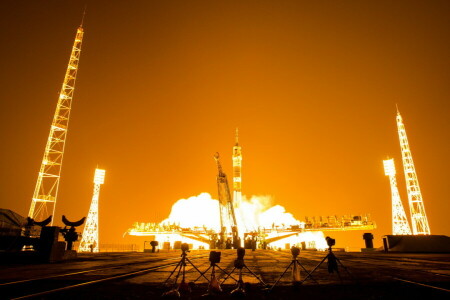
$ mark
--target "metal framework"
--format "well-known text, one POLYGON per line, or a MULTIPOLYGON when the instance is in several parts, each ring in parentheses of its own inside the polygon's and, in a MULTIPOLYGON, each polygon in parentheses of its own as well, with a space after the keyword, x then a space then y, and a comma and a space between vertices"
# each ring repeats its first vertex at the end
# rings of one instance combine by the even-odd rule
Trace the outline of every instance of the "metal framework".
POLYGON ((104 183, 105 173, 106 171, 102 169, 96 169, 94 176, 94 188, 92 200, 86 224, 83 231, 82 237, 78 251, 81 252, 99 252, 99 232, 98 209, 98 204, 100 189, 100 185, 104 183))
POLYGON ((233 204, 230 192, 228 183, 227 176, 223 171, 219 159, 219 153, 216 153, 214 157, 216 161, 218 169, 217 182, 218 186, 218 190, 220 213, 221 235, 221 243, 225 242, 226 238, 227 231, 229 232, 230 228, 233 235, 233 243, 235 246, 238 242, 238 231, 235 213, 233 204))
MULTIPOLYGON (((36 220, 42 220, 46 218, 50 215, 54 215, 58 192, 62 162, 69 121, 71 107, 81 50, 83 35, 83 29, 81 25, 77 30, 68 66, 66 72, 52 123, 39 173, 28 216, 36 220)), ((51 225, 53 224, 53 217, 51 225)))
POLYGON ((394 159, 388 159, 383 161, 385 173, 386 176, 389 176, 392 198, 392 235, 410 235, 412 234, 400 196, 397 186, 396 175, 396 171, 394 161, 394 159))
POLYGON ((430 230, 425 210, 417 176, 415 169, 411 152, 402 118, 398 110, 396 118, 403 162, 404 172, 406 184, 411 217, 412 229, 413 235, 430 235, 430 230))

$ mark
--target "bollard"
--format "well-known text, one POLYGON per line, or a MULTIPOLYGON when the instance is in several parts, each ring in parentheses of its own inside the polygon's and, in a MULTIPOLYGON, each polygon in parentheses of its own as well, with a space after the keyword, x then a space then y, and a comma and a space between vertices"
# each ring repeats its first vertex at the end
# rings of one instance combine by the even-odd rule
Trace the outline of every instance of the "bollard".
POLYGON ((373 245, 373 240, 374 238, 372 233, 364 233, 363 236, 364 241, 365 239, 365 244, 366 248, 370 248, 370 249, 374 248, 373 245))

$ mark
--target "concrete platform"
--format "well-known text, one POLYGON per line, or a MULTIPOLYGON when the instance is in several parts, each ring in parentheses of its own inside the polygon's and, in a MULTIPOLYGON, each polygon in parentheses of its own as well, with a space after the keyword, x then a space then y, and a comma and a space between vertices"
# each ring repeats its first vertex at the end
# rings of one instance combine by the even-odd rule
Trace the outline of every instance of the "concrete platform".
MULTIPOLYGON (((370 252, 349 253, 336 251, 336 256, 348 270, 350 275, 340 266, 340 279, 337 273, 329 274, 326 261, 313 274, 315 281, 309 279, 300 286, 292 287, 291 274, 289 270, 270 294, 265 292, 257 279, 248 273, 244 273, 243 280, 248 283, 247 299, 290 299, 299 298, 324 299, 450 299, 450 254, 413 254, 370 252)), ((171 258, 175 263, 180 257, 180 251, 154 253, 114 253, 80 254, 75 261, 43 265, 39 264, 30 265, 13 264, 0 266, 0 283, 48 276, 116 265, 124 265, 119 267, 70 276, 70 282, 80 282, 104 277, 135 269, 158 264, 149 260, 160 258, 171 258)), ((88 286, 48 295, 38 299, 159 299, 162 293, 169 289, 161 285, 175 267, 171 266, 142 275, 88 286)), ((247 266, 270 286, 276 281, 291 261, 290 251, 246 250, 245 262, 247 266)), ((327 252, 302 251, 299 260, 309 272, 326 256, 327 252)), ((188 255, 196 267, 203 272, 209 265, 208 257, 209 251, 192 251, 188 255), (206 257, 197 260, 195 256, 205 253, 206 257)), ((236 257, 236 250, 222 250, 222 259, 218 265, 229 272, 233 269, 233 263, 236 257)), ((199 299, 207 290, 206 280, 202 278, 195 285, 191 294, 185 299, 199 299)), ((222 286, 225 292, 214 299, 230 299, 229 293, 235 286, 234 281, 230 279, 222 286)), ((198 277, 198 273, 188 263, 186 279, 191 282, 198 277)), ((48 279, 45 283, 48 287, 62 278, 48 279)), ((301 276, 305 278, 306 272, 301 270, 301 276)), ((218 270, 216 276, 224 278, 218 270)), ((0 286, 0 294, 4 287, 0 286)), ((205 276, 210 277, 209 271, 205 276)))

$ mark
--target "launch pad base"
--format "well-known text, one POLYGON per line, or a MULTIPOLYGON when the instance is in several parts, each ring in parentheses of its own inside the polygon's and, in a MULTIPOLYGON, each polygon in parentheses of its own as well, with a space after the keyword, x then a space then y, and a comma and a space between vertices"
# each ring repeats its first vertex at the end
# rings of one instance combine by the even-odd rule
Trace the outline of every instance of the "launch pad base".
POLYGON ((442 235, 387 235, 382 238, 385 252, 400 252, 423 253, 450 253, 450 237, 442 235))

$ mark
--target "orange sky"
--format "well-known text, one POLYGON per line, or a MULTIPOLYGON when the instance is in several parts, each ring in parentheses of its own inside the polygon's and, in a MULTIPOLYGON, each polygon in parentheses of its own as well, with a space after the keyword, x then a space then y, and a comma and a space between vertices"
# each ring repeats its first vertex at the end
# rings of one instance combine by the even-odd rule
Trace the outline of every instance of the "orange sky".
MULTIPOLYGON (((273 195, 274 204, 282 205, 299 219, 309 216, 371 213, 379 228, 374 232, 377 246, 381 245, 381 236, 391 232, 390 182, 384 175, 382 160, 388 156, 396 158, 400 194, 407 205, 395 119, 395 103, 399 106, 405 123, 432 234, 450 234, 447 170, 450 166, 446 156, 449 152, 450 6, 449 1, 378 1, 372 3, 357 1, 117 1, 7 1, 2 4, 0 62, 0 113, 2 149, 0 176, 0 207, 11 209, 25 216, 28 212, 49 129, 75 34, 86 2, 85 33, 56 210, 57 225, 63 213, 72 221, 87 215, 92 195, 94 169, 98 165, 108 171, 100 197, 101 242, 122 243, 122 234, 136 221, 158 222, 167 217, 175 200, 207 192, 216 197, 216 169, 213 153, 221 152, 225 172, 231 175, 231 156, 235 127, 239 127, 243 152, 243 194, 248 195, 273 195)), ((352 236, 362 244, 361 232, 339 235, 342 240, 352 236)))

